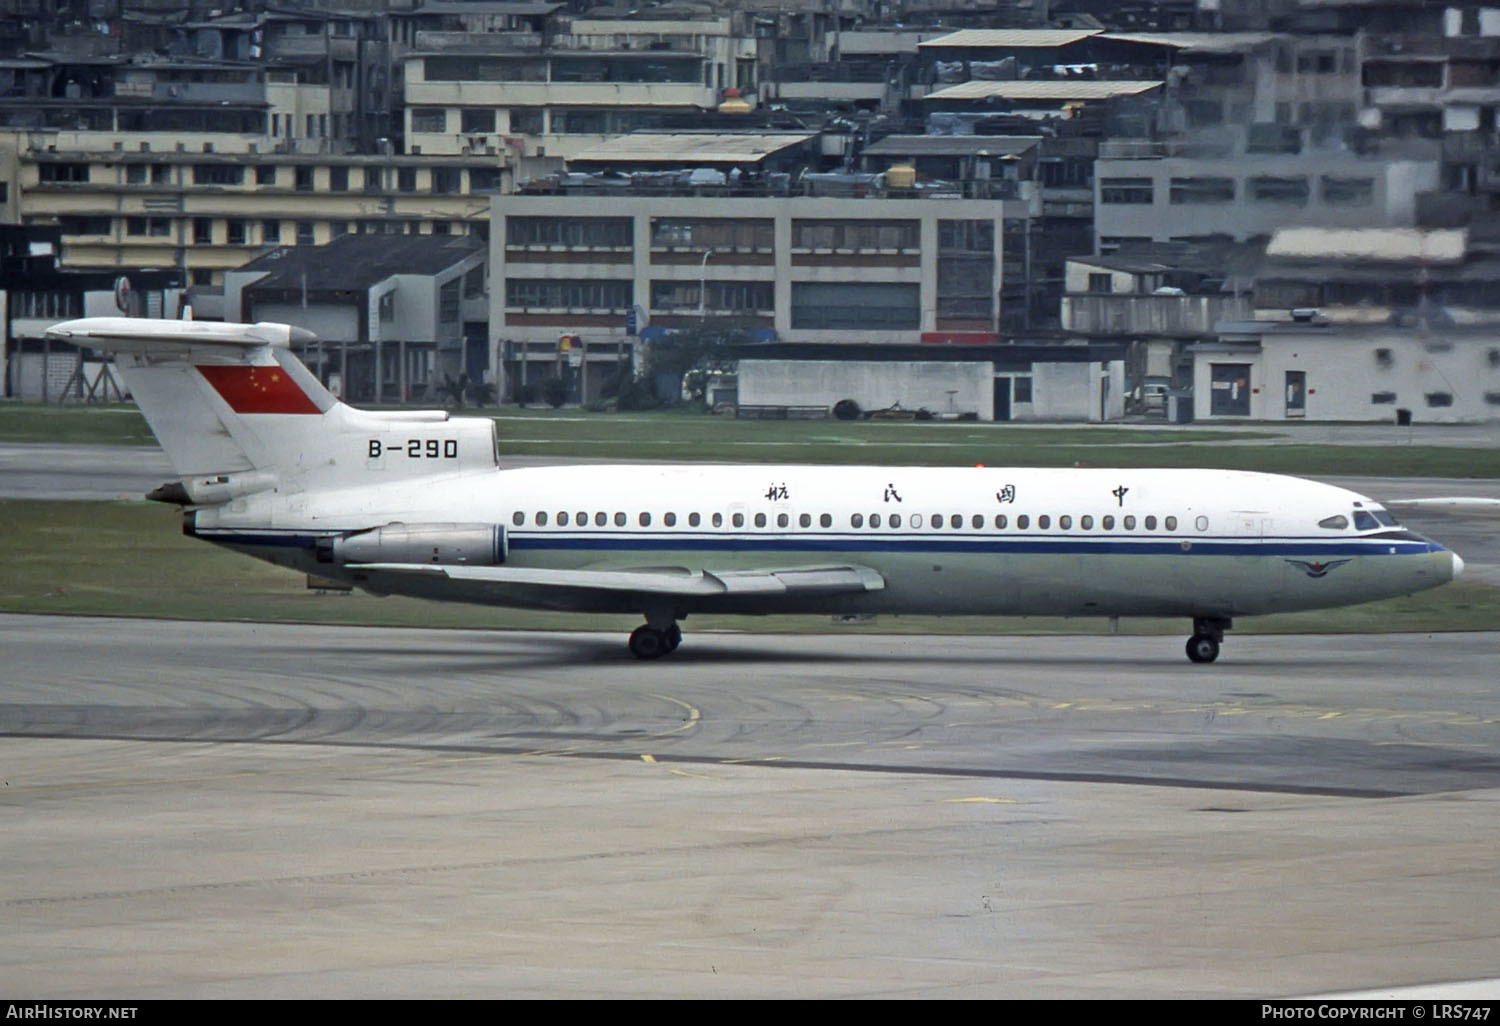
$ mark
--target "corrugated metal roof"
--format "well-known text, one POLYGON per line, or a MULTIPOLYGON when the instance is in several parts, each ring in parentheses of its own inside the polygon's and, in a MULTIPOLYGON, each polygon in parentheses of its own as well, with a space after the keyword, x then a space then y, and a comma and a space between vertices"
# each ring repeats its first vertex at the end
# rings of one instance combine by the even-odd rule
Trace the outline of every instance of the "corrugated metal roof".
POLYGON ((992 98, 1065 102, 1072 100, 1100 100, 1118 96, 1135 95, 1160 87, 1163 83, 1158 81, 1106 80, 1069 79, 1065 80, 988 81, 975 80, 946 88, 927 95, 926 100, 982 100, 992 98))
POLYGON ((1223 33, 1189 32, 1112 32, 1101 35, 1099 39, 1170 47, 1185 51, 1234 53, 1246 51, 1284 37, 1268 32, 1227 32, 1223 33))
POLYGON ((1398 228, 1364 229, 1284 228, 1275 232, 1265 252, 1268 258, 1335 260, 1418 261, 1437 263, 1455 263, 1463 260, 1467 249, 1467 229, 1432 229, 1398 228))
POLYGON ((995 136, 891 135, 866 148, 864 152, 867 156, 969 155, 984 151, 997 156, 1019 154, 1038 146, 1042 136, 995 136))
POLYGON ((673 161, 685 163, 755 163, 776 152, 809 141, 816 133, 666 133, 638 132, 616 137, 572 157, 569 162, 659 163, 673 161))
POLYGON ((1060 30, 1056 29, 964 29, 934 39, 921 42, 918 48, 987 47, 1026 48, 1053 48, 1066 46, 1102 33, 1103 29, 1060 30))

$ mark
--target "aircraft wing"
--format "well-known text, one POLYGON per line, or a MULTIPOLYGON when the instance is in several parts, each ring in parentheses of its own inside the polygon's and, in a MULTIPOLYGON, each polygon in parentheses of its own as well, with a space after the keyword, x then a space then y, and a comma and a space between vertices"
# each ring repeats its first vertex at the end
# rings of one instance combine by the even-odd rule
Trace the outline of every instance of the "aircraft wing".
POLYGON ((679 601, 698 609, 748 599, 764 603, 766 611, 774 611, 780 599, 791 605, 797 599, 862 593, 884 589, 884 578, 872 569, 854 565, 711 571, 669 567, 613 570, 557 569, 392 563, 351 564, 347 567, 358 583, 369 591, 478 602, 515 602, 559 609, 639 611, 643 600, 679 601))

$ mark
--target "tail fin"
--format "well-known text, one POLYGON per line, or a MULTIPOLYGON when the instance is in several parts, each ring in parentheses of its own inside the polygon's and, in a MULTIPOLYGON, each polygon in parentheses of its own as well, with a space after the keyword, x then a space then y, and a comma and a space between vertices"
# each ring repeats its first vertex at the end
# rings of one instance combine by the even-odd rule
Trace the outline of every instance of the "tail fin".
POLYGON ((76 345, 116 354, 116 366, 179 476, 187 498, 195 504, 216 504, 251 492, 359 485, 495 465, 493 422, 481 419, 449 419, 445 411, 374 413, 350 408, 333 396, 287 347, 293 341, 313 341, 312 333, 279 323, 242 324, 126 318, 86 318, 52 326, 47 336, 76 345))

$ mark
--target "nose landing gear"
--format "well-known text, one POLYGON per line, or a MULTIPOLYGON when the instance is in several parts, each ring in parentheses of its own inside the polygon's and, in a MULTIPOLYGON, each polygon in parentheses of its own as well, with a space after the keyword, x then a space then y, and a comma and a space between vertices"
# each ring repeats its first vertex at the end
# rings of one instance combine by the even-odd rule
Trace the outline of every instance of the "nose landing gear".
POLYGON ((1232 626, 1232 620, 1225 618, 1195 618, 1193 624, 1193 633, 1186 643, 1186 653, 1189 660, 1195 663, 1210 663, 1216 660, 1219 654, 1224 632, 1232 626))

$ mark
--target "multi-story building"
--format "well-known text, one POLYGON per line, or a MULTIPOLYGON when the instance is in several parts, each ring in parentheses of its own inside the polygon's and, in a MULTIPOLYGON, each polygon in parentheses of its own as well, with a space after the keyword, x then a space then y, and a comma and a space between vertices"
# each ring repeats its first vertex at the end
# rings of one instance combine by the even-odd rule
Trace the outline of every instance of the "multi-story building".
POLYGON ((653 9, 650 17, 620 18, 569 17, 556 19, 544 34, 466 34, 464 39, 434 39, 417 33, 415 48, 404 56, 405 146, 412 154, 510 153, 567 157, 617 134, 672 125, 672 119, 715 110, 733 87, 740 103, 753 105, 758 78, 754 39, 740 32, 732 15, 663 7, 653 9))
POLYGON ((844 196, 750 194, 741 184, 672 189, 613 187, 601 194, 515 195, 493 201, 491 331, 498 346, 493 366, 502 366, 512 382, 528 380, 529 363, 547 370, 558 360, 560 337, 576 338, 591 361, 597 344, 604 360, 614 363, 630 322, 654 331, 690 325, 706 317, 734 316, 758 326, 762 337, 790 342, 892 343, 995 340, 1001 330, 1005 227, 1008 216, 1023 217, 1033 206, 1025 199, 912 199, 909 189, 889 189, 879 176, 850 177, 844 196))
POLYGON ((511 170, 490 157, 365 156, 240 152, 111 148, 94 150, 32 145, 31 135, 0 135, 0 211, 7 222, 59 227, 66 265, 83 268, 151 267, 179 269, 192 287, 219 286, 224 271, 246 263, 268 247, 322 244, 348 233, 468 235, 486 236, 490 197, 511 188, 511 170))
POLYGON ((225 274, 225 318, 242 322, 271 321, 292 324, 313 331, 318 340, 302 348, 303 360, 338 394, 353 402, 432 402, 445 384, 484 379, 488 354, 486 344, 485 246, 477 240, 428 236, 377 238, 350 235, 319 246, 277 248, 225 274))

